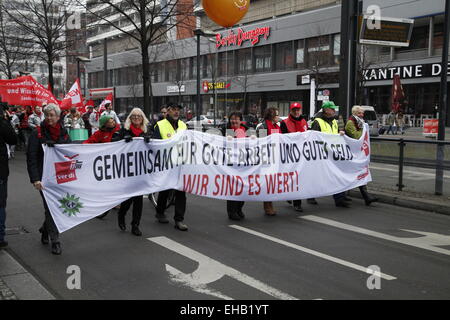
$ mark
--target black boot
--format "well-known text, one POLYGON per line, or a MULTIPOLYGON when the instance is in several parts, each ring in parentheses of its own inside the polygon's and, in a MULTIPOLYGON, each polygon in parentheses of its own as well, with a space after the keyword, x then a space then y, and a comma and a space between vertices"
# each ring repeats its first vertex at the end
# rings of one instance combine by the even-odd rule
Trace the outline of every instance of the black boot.
POLYGON ((52 245, 52 254, 59 255, 61 255, 62 252, 60 243, 58 242, 53 242, 52 245))
POLYGON ((137 225, 132 225, 131 233, 134 235, 139 236, 143 235, 142 234, 142 233, 138 227, 137 225))
POLYGON ((120 214, 118 216, 118 222, 119 228, 123 231, 127 230, 126 229, 125 220, 125 216, 120 214))
POLYGON ((373 202, 377 202, 379 198, 371 197, 367 191, 367 187, 366 186, 362 186, 360 187, 359 187, 361 194, 365 201, 366 206, 371 206, 369 205, 373 202))
POLYGON ((47 230, 43 227, 42 226, 39 230, 39 231, 41 234, 41 243, 45 245, 47 245, 49 242, 49 236, 47 230))

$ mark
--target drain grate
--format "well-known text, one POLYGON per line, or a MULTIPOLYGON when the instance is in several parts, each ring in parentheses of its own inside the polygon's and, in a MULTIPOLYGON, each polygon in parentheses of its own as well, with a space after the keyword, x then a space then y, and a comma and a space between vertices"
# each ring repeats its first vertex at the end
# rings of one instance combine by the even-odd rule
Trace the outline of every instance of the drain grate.
POLYGON ((8 235, 15 235, 26 234, 31 233, 22 226, 17 226, 19 227, 15 227, 7 228, 5 230, 5 234, 8 235))

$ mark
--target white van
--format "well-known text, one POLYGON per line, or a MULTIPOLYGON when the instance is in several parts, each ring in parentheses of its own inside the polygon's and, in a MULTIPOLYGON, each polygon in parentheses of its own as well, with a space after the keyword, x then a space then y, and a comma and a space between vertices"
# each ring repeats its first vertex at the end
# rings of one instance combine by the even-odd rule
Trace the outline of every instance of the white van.
POLYGON ((377 118, 377 115, 374 108, 371 106, 361 106, 364 110, 364 119, 366 123, 368 123, 370 129, 369 134, 370 132, 370 136, 379 136, 379 122, 377 118))

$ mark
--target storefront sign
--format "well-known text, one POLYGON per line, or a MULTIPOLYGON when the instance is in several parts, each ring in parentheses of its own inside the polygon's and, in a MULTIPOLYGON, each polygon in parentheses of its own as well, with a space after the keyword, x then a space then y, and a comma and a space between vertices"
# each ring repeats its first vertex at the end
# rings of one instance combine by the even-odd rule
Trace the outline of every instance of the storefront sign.
POLYGON ((221 82, 211 83, 207 81, 204 81, 202 86, 205 93, 209 92, 211 90, 221 90, 229 88, 231 85, 231 83, 221 82))
POLYGON ((260 37, 264 37, 264 39, 268 39, 270 35, 270 27, 264 27, 260 28, 256 28, 249 31, 245 31, 241 28, 237 28, 237 34, 231 29, 225 37, 220 34, 216 34, 216 48, 218 49, 224 46, 240 46, 246 41, 250 41, 253 46, 259 43, 260 37))
POLYGON ((414 21, 411 19, 404 19, 380 17, 379 22, 379 28, 374 28, 370 22, 373 18, 373 17, 365 15, 364 17, 361 17, 360 36, 360 43, 365 44, 400 47, 409 47, 414 21))
MULTIPOLYGON (((440 76, 442 67, 440 63, 436 63, 432 64, 423 64, 406 66, 392 67, 369 69, 363 71, 364 80, 367 81, 392 80, 396 74, 400 75, 400 79, 411 79, 415 78, 436 77, 440 76)), ((447 69, 447 74, 450 75, 450 63, 447 69)))
POLYGON ((183 86, 167 86, 167 93, 176 93, 185 92, 185 85, 181 85, 183 86))

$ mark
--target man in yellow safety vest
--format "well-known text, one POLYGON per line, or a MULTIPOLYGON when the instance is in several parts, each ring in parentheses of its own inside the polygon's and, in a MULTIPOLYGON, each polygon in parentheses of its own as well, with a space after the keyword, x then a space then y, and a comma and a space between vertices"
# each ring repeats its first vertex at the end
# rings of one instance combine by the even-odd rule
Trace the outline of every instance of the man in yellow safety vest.
MULTIPOLYGON (((188 129, 185 123, 179 119, 181 106, 170 103, 167 106, 167 113, 166 118, 157 122, 154 129, 153 138, 156 139, 171 139, 176 133, 188 129)), ((173 190, 175 193, 175 214, 174 218, 175 222, 175 228, 182 231, 187 231, 188 227, 183 223, 186 207, 186 196, 184 191, 173 190)), ((172 190, 165 190, 160 192, 159 191, 157 202, 156 217, 160 223, 167 223, 169 222, 165 214, 166 205, 169 194, 172 190)))
MULTIPOLYGON (((340 108, 331 101, 325 101, 322 106, 322 115, 316 118, 315 119, 311 126, 311 130, 319 131, 324 133, 344 135, 346 133, 343 131, 339 131, 339 127, 338 122, 335 117, 336 115, 336 111, 340 108)), ((337 207, 343 207, 347 208, 350 207, 350 199, 346 197, 345 192, 344 192, 333 195, 334 200, 337 207)))

